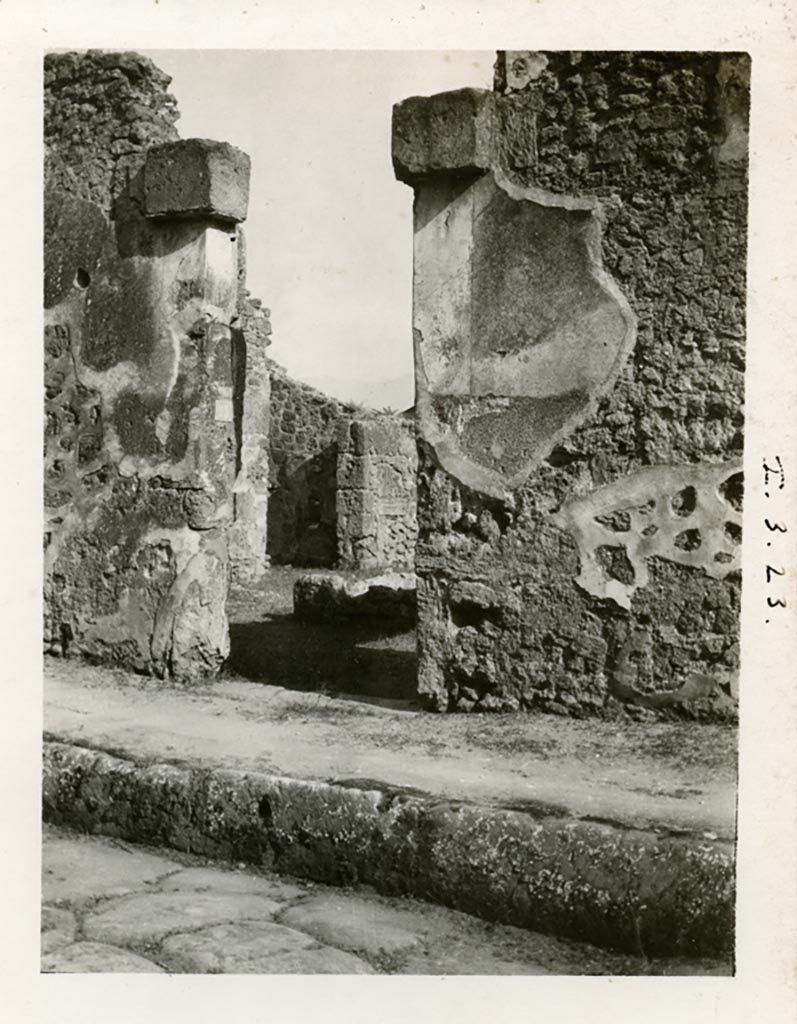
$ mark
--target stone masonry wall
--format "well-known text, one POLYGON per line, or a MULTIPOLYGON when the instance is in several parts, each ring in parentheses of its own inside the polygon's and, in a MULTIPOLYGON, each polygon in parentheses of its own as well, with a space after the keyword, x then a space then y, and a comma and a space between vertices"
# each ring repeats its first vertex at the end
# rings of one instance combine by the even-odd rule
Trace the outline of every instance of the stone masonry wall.
POLYGON ((353 411, 353 407, 289 377, 282 368, 271 362, 271 382, 269 459, 268 550, 271 563, 313 567, 338 566, 354 572, 413 566, 416 534, 416 476, 417 456, 412 421, 395 414, 353 411))
POLYGON ((163 676, 190 679, 215 672, 228 652, 225 606, 228 578, 227 530, 232 520, 232 494, 240 442, 235 431, 231 329, 239 302, 239 222, 246 216, 249 158, 225 144, 196 140, 174 142, 175 103, 166 91, 169 79, 137 54, 49 54, 46 60, 45 347, 45 645, 50 651, 84 656, 163 676))
POLYGON ((338 426, 347 413, 342 403, 288 376, 283 369, 271 362, 271 419, 269 449, 268 553, 272 563, 311 567, 333 566, 337 559, 336 522, 336 479, 338 426))
POLYGON ((740 576, 749 58, 740 54, 608 53, 516 53, 498 54, 495 92, 470 90, 408 100, 394 108, 394 163, 397 175, 415 188, 415 329, 421 461, 419 472, 419 688, 437 708, 467 710, 534 708, 575 715, 672 715, 720 719, 735 717, 740 576))
POLYGON ((381 414, 366 418, 352 418, 341 423, 338 434, 337 485, 337 526, 339 561, 341 568, 379 569, 386 568, 408 569, 414 567, 417 534, 416 495, 417 454, 413 419, 390 414, 381 414))
POLYGON ((80 199, 89 200, 109 215, 113 202, 143 165, 145 152, 149 146, 178 139, 175 123, 179 117, 175 99, 167 90, 171 79, 149 60, 135 53, 109 53, 91 50, 85 53, 46 54, 44 71, 45 87, 44 110, 45 173, 47 185, 80 199))

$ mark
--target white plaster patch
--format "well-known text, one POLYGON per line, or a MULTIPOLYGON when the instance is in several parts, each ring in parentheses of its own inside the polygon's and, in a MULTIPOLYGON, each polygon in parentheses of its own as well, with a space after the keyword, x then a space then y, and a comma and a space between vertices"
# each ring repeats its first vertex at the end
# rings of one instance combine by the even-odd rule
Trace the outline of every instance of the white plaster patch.
POLYGON ((155 527, 148 532, 140 539, 139 548, 164 544, 168 544, 175 557, 176 572, 179 574, 187 565, 200 549, 202 538, 201 532, 193 530, 187 526, 177 528, 155 527))
POLYGON ((165 446, 167 441, 171 424, 171 414, 168 409, 164 409, 157 418, 155 424, 155 434, 161 444, 165 446))
POLYGON ((215 400, 214 413, 215 422, 233 422, 233 404, 232 399, 224 398, 218 398, 215 400))
POLYGON ((538 78, 548 64, 548 60, 544 53, 533 51, 521 51, 510 50, 505 51, 506 81, 507 89, 511 91, 522 90, 532 81, 538 78))
POLYGON ((204 233, 205 269, 207 288, 205 294, 207 308, 213 306, 218 307, 217 319, 228 321, 234 313, 237 296, 238 249, 237 230, 232 229, 209 226, 204 233))
POLYGON ((683 565, 700 568, 713 578, 723 578, 741 566, 741 531, 742 517, 722 495, 720 488, 731 477, 742 472, 741 461, 718 465, 659 466, 646 468, 567 503, 553 518, 555 524, 571 533, 578 545, 581 559, 581 571, 575 582, 589 593, 600 598, 608 598, 629 611, 634 591, 649 582, 647 559, 656 556, 683 565), (627 583, 608 576, 597 555, 600 547, 623 548, 633 569, 634 581, 627 583), (599 521, 611 516, 623 516, 627 529, 612 528, 599 521))
POLYGON ((97 371, 84 364, 80 365, 78 375, 81 384, 100 393, 105 403, 112 405, 121 393, 128 391, 136 391, 140 389, 142 384, 140 368, 134 363, 130 361, 124 361, 116 364, 104 371, 97 371))
POLYGON ((469 185, 421 184, 416 189, 413 307, 416 378, 416 410, 419 433, 433 448, 440 466, 466 486, 502 498, 522 484, 532 469, 591 412, 598 397, 612 388, 636 340, 636 318, 614 279, 603 269, 601 249, 601 208, 597 199, 556 194, 517 184, 500 171, 491 171, 469 185), (435 403, 436 398, 489 398, 492 437, 480 438, 478 445, 465 437, 470 421, 484 408, 479 404, 435 403), (549 416, 546 407, 537 418, 517 415, 516 399, 542 401, 571 395, 567 413, 549 416))

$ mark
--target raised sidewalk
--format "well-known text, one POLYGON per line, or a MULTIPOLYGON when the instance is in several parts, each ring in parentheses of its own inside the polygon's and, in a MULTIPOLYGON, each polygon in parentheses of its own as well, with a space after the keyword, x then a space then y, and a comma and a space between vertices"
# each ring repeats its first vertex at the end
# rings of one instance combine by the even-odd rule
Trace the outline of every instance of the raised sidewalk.
POLYGON ((111 670, 51 659, 45 666, 44 816, 52 822, 338 884, 366 883, 385 893, 404 893, 493 920, 646 956, 730 957, 733 947, 735 797, 735 733, 727 727, 674 723, 575 721, 548 716, 438 716, 233 680, 187 689, 111 670))

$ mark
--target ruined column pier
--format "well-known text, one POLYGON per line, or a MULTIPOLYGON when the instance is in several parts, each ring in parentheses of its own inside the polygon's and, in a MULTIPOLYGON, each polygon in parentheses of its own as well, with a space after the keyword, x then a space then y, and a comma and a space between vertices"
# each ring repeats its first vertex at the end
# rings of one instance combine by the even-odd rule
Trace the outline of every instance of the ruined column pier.
POLYGON ((440 710, 540 709, 568 714, 677 714, 718 719, 735 716, 740 571, 747 127, 749 60, 742 54, 550 53, 499 53, 494 90, 467 89, 399 102, 393 111, 393 160, 396 176, 414 189, 413 323, 419 444, 418 519, 419 692, 440 710))
MULTIPOLYGON (((46 64, 45 363, 46 407, 45 648, 183 680, 214 673, 229 652, 225 606, 229 574, 228 532, 234 518, 234 491, 246 481, 246 447, 241 442, 246 367, 236 369, 232 331, 243 333, 239 318, 242 278, 240 223, 246 218, 250 158, 225 142, 176 139, 174 101, 165 91, 169 78, 137 54, 49 54, 46 64)), ((240 342, 237 362, 246 361, 240 342)))

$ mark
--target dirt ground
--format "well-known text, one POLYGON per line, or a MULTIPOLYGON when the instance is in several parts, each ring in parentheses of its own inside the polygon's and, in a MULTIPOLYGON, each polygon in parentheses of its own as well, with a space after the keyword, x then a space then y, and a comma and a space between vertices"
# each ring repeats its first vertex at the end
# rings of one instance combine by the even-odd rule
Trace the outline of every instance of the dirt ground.
POLYGON ((416 650, 414 630, 407 630, 406 624, 375 620, 352 623, 310 623, 296 621, 293 616, 293 586, 296 579, 315 571, 276 567, 270 570, 263 585, 257 588, 234 591, 228 603, 232 652, 226 674, 230 678, 240 677, 298 690, 325 693, 345 693, 386 701, 398 706, 415 707, 416 650))
MULTIPOLYGON (((413 740, 433 754, 467 748, 545 759, 576 759, 589 763, 636 758, 675 772, 705 771, 707 777, 730 782, 736 778, 737 730, 732 726, 688 722, 570 720, 547 714, 434 715, 418 713, 422 710, 415 697, 415 631, 391 623, 313 624, 293 620, 293 585, 298 576, 324 570, 300 570, 281 567, 270 570, 262 588, 233 592, 228 607, 231 626, 231 657, 225 676, 229 681, 246 679, 302 692, 310 691, 345 698, 334 702, 286 704, 278 712, 284 719, 299 713, 305 721, 313 720, 346 727, 358 712, 344 703, 345 699, 413 712, 413 740)), ((380 745, 391 746, 390 735, 381 727, 371 739, 380 745)))

